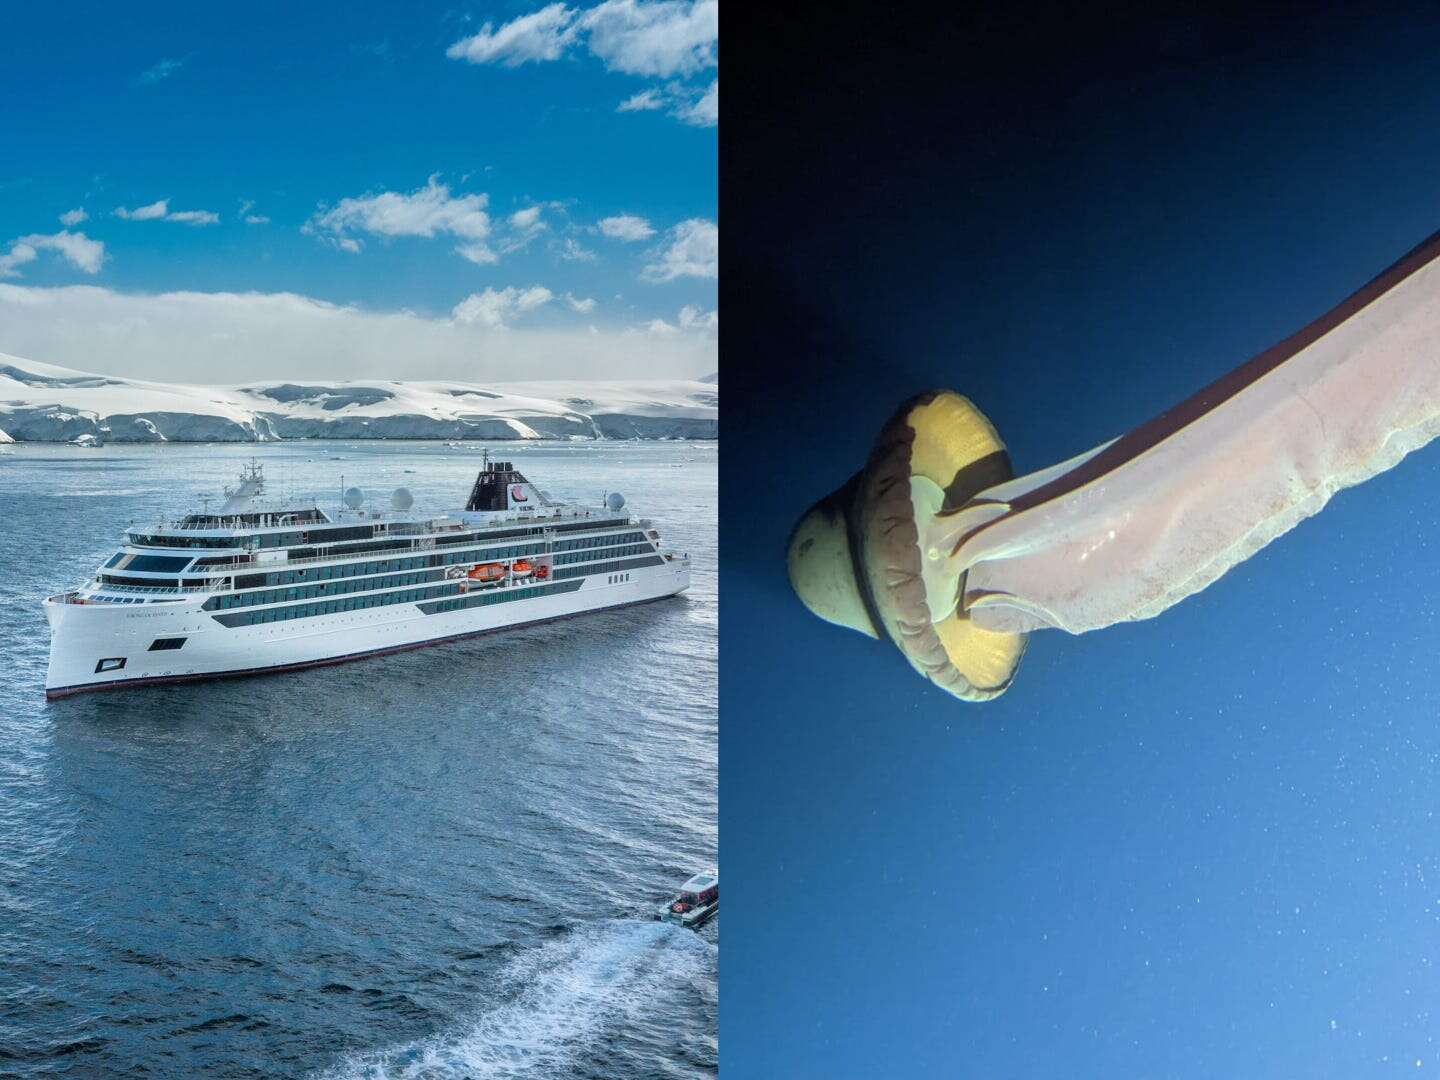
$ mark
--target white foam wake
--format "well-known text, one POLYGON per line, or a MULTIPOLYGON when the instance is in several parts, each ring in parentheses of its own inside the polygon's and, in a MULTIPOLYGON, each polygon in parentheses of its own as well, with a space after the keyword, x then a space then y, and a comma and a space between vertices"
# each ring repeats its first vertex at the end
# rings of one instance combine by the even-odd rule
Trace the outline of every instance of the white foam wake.
POLYGON ((673 1007, 678 995, 693 994, 692 982, 714 970, 716 949, 690 931, 665 923, 616 920, 576 930, 516 957, 503 968, 493 1002, 459 1027, 418 1040, 347 1057, 321 1075, 329 1080, 456 1080, 463 1078, 503 1080, 564 1075, 563 1069, 607 1032, 623 1029, 626 1022, 673 1007))

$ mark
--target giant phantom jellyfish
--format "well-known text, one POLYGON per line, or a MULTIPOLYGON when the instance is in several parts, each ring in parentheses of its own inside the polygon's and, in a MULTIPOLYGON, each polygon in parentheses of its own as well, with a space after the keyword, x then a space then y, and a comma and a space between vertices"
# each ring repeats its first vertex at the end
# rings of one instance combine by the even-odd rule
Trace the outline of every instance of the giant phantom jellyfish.
POLYGON ((1029 631, 1050 627, 1079 634, 1123 621, 1150 618, 1206 586, 1323 506, 1336 491, 1383 472, 1440 433, 1440 240, 1438 233, 1328 313, 1179 404, 1109 443, 1055 466, 1016 479, 995 428, 969 400, 947 390, 908 401, 883 428, 863 469, 800 519, 787 555, 791 583, 804 604, 820 618, 895 644, 916 670, 956 697, 979 701, 1002 694, 1014 677, 1029 631))

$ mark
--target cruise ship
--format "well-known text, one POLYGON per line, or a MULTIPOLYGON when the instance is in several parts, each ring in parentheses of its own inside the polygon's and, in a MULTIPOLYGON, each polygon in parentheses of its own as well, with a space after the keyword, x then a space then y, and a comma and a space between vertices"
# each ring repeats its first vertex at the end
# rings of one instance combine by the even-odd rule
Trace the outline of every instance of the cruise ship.
POLYGON ((404 487, 393 491, 387 509, 368 508, 361 490, 348 487, 335 511, 269 502, 261 466, 251 461, 218 510, 128 531, 122 547, 81 587, 44 599, 51 637, 46 697, 167 682, 289 671, 425 646, 487 632, 674 596, 690 584, 690 557, 661 549, 659 533, 648 520, 632 518, 618 492, 593 508, 554 502, 506 461, 491 461, 487 453, 464 510, 429 517, 412 512, 413 498, 404 487))

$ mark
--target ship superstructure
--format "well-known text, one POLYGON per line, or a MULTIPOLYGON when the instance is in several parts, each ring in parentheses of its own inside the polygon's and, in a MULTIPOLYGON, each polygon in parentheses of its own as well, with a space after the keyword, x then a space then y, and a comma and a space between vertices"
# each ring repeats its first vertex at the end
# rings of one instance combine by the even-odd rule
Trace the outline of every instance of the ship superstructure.
POLYGON ((480 633, 675 595, 689 585, 689 556, 661 550, 659 533, 648 520, 632 518, 616 493, 594 508, 553 502, 507 461, 491 462, 487 454, 464 510, 431 517, 413 513, 410 493, 397 488, 386 510, 368 509, 358 488, 345 489, 340 510, 270 503, 261 466, 251 462, 218 510, 128 531, 121 548, 82 586, 44 600, 52 637, 46 696, 143 684, 291 670, 424 646, 480 633))

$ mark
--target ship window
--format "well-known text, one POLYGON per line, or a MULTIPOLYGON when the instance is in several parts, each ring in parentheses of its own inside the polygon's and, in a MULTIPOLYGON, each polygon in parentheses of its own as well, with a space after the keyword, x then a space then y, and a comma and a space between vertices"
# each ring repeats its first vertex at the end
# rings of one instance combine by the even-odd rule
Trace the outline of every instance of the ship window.
POLYGON ((141 555, 136 555, 128 558, 119 568, 140 572, 155 572, 170 573, 177 572, 192 560, 188 557, 141 555))
POLYGON ((105 658, 98 661, 95 667, 95 673, 99 673, 123 669, 126 662, 126 658, 120 657, 118 658, 105 658))
POLYGON ((185 643, 187 639, 183 637, 177 638, 161 638, 155 639, 149 647, 149 651, 163 651, 180 649, 185 643))

